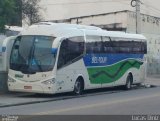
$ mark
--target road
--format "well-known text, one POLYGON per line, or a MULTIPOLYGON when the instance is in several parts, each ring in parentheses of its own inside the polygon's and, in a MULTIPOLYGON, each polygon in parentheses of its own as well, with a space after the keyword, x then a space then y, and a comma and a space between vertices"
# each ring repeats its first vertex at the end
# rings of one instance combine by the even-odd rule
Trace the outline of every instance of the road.
POLYGON ((17 106, 2 108, 0 108, 0 114, 19 115, 131 115, 138 114, 136 115, 149 114, 160 114, 160 87, 156 87, 154 88, 150 88, 138 89, 127 91, 123 91, 121 92, 108 94, 104 93, 96 95, 89 96, 83 97, 79 97, 71 99, 61 100, 50 102, 41 103, 26 105, 17 106))

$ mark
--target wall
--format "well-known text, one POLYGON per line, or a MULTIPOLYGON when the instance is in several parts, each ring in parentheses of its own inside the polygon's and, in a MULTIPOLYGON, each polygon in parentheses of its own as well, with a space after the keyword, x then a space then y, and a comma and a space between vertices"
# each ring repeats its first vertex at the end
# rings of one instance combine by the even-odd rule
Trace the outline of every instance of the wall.
MULTIPOLYGON (((95 25, 97 26, 109 24, 113 24, 117 23, 121 24, 121 27, 126 27, 127 25, 126 26, 127 22, 127 16, 125 11, 121 12, 115 12, 97 15, 93 15, 85 17, 80 17, 78 18, 78 22, 79 24, 90 25, 95 25)), ((75 23, 77 23, 77 19, 76 18, 72 18, 74 19, 71 19, 71 23, 77 24, 75 23)))
MULTIPOLYGON (((135 11, 135 8, 131 7, 130 2, 132 1, 130 0, 41 0, 40 6, 44 9, 41 12, 44 17, 45 20, 52 20, 67 19, 73 17, 83 16, 97 14, 113 12, 126 10, 135 11)), ((155 1, 147 0, 140 0, 144 3, 142 4, 141 5, 141 11, 142 13, 160 17, 160 12, 155 8, 159 9, 160 1, 160 0, 153 0, 155 1)))
MULTIPOLYGON (((155 17, 142 14, 141 17, 141 33, 148 39, 147 44, 148 42, 148 74, 160 74, 160 18, 155 17)), ((136 28, 135 13, 133 12, 128 12, 128 19, 127 32, 131 33, 135 33, 136 28)))

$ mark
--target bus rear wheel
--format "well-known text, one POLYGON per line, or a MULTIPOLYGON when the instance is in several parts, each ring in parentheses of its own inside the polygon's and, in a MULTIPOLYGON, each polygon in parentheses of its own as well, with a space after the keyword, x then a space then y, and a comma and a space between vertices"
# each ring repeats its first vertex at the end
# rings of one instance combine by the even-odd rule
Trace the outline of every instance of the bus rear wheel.
POLYGON ((125 86, 124 87, 125 90, 130 90, 132 87, 132 75, 130 73, 127 77, 125 86))
POLYGON ((81 95, 83 91, 83 81, 79 78, 78 78, 75 83, 74 87, 74 91, 73 91, 75 95, 81 95))

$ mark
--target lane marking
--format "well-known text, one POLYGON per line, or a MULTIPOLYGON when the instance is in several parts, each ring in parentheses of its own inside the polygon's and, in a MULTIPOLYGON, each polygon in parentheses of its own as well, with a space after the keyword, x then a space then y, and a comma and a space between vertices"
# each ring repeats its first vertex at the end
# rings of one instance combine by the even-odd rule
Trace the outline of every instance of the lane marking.
POLYGON ((105 102, 96 104, 92 104, 88 105, 80 106, 70 108, 55 110, 53 110, 45 112, 35 113, 35 115, 47 115, 54 114, 63 113, 69 111, 82 110, 80 109, 94 108, 102 106, 105 106, 119 103, 123 103, 127 102, 132 101, 140 100, 149 98, 160 97, 160 94, 155 94, 153 95, 145 96, 133 98, 127 99, 123 99, 110 102, 105 102))

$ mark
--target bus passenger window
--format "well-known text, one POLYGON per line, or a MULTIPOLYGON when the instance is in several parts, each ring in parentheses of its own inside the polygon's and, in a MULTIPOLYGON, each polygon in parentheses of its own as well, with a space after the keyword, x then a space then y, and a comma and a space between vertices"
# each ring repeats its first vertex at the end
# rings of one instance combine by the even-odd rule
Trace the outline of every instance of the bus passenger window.
POLYGON ((86 44, 86 52, 89 54, 102 53, 103 51, 103 45, 102 41, 101 36, 87 36, 87 40, 88 42, 86 44))
POLYGON ((79 56, 80 57, 83 55, 84 51, 84 38, 82 37, 71 37, 73 38, 69 38, 64 40, 63 41, 61 44, 59 56, 58 63, 57 69, 58 67, 58 69, 64 66, 72 63, 79 60, 79 56))

